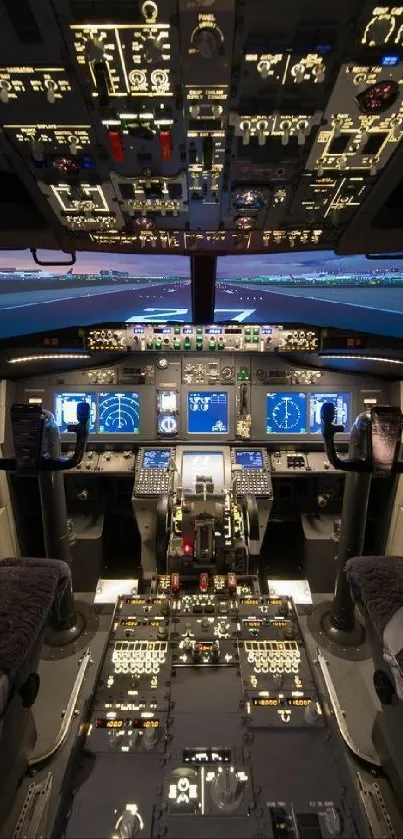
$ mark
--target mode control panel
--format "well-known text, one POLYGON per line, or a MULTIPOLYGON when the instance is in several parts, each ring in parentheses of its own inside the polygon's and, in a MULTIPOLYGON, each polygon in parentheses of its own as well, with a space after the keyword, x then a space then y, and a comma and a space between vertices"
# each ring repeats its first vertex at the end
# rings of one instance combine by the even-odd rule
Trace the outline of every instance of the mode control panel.
POLYGON ((135 490, 135 495, 150 496, 157 496, 163 493, 170 491, 172 484, 172 452, 171 448, 141 448, 138 455, 138 464, 136 473, 135 490))
POLYGON ((261 448, 253 449, 252 448, 238 449, 233 448, 231 452, 232 473, 235 484, 237 495, 243 495, 249 493, 259 496, 273 498, 273 491, 270 473, 270 467, 268 457, 265 449, 261 448))

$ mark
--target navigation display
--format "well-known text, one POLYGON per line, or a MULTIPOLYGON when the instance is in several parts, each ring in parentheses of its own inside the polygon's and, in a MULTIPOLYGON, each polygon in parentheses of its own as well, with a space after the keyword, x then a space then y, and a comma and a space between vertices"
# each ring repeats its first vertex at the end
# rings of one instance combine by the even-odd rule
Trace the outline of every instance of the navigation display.
POLYGON ((96 400, 95 393, 91 392, 73 392, 69 393, 63 392, 55 392, 54 405, 55 420, 60 432, 65 433, 69 424, 77 422, 77 405, 81 402, 88 402, 90 405, 90 423, 89 428, 90 432, 95 432, 96 416, 96 400))
POLYGON ((267 410, 266 427, 267 433, 281 434, 288 433, 306 433, 306 393, 282 392, 267 393, 267 410))
POLYGON ((206 477, 211 478, 214 485, 214 491, 221 491, 224 487, 224 458, 221 452, 201 452, 184 451, 182 461, 182 485, 185 490, 189 490, 194 493, 196 490, 196 477, 206 477))
POLYGON ((140 425, 140 402, 139 393, 99 393, 99 425, 98 429, 99 433, 128 433, 138 434, 140 425))
POLYGON ((235 464, 242 466, 246 469, 250 468, 251 469, 263 468, 263 453, 259 450, 247 450, 243 451, 235 451, 235 464))
POLYGON ((188 393, 188 432, 191 434, 222 434, 228 432, 228 396, 227 392, 199 391, 193 391, 188 393))
POLYGON ((346 432, 350 431, 350 407, 351 397, 350 393, 342 392, 333 392, 329 393, 311 393, 310 398, 310 433, 321 433, 321 409, 323 404, 327 402, 331 402, 335 405, 336 413, 334 423, 336 424, 343 425, 346 432))
POLYGON ((145 451, 143 455, 143 460, 142 467, 146 469, 151 468, 163 469, 168 468, 169 464, 170 456, 170 449, 151 449, 145 451))

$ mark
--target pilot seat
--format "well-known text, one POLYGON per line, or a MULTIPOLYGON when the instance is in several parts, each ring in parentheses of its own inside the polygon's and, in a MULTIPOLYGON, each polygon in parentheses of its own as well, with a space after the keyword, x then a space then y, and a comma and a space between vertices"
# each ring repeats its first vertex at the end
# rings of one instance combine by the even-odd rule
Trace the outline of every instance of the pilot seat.
POLYGON ((372 649, 375 669, 373 680, 375 689, 382 708, 376 717, 372 734, 372 738, 381 760, 382 765, 390 780, 398 800, 403 803, 403 558, 394 556, 363 556, 350 559, 346 566, 346 573, 354 598, 364 614, 372 649))
POLYGON ((26 770, 37 736, 34 719, 31 709, 39 691, 39 677, 37 672, 45 630, 50 623, 60 627, 60 605, 67 586, 71 585, 70 570, 65 561, 35 558, 7 558, 0 561, 0 826, 4 821, 13 801, 19 781, 26 770))

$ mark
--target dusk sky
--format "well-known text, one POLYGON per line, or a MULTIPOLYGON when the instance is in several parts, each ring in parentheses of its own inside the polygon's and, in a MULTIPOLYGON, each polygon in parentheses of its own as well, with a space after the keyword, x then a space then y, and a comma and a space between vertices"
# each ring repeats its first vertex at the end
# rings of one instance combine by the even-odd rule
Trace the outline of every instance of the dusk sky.
MULTIPOLYGON (((314 271, 339 271, 355 273, 378 270, 386 270, 392 264, 403 271, 403 260, 394 260, 390 263, 384 260, 369 261, 360 255, 356 256, 340 257, 329 251, 314 251, 310 252, 293 252, 284 254, 238 255, 219 257, 217 263, 217 277, 266 276, 270 277, 270 273, 299 274, 310 273, 314 271)), ((158 255, 134 254, 119 254, 80 252, 77 256, 77 261, 73 268, 73 273, 95 273, 101 270, 112 269, 126 271, 135 276, 178 276, 187 279, 190 275, 190 257, 164 254, 158 255)), ((29 251, 0 251, 0 271, 12 266, 22 270, 35 270, 36 266, 29 251)), ((38 254, 41 260, 68 259, 67 255, 54 251, 42 251, 38 254)), ((55 268, 55 272, 62 273, 63 269, 55 268)))

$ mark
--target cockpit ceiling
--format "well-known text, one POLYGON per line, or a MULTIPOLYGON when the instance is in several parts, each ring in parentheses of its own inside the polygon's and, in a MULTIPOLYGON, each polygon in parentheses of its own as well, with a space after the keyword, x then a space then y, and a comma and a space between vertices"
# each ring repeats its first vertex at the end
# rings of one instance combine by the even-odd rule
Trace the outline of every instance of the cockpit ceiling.
POLYGON ((94 2, 90 0, 44 0, 39 4, 1 0, 2 42, 0 73, 0 247, 174 254, 206 252, 242 254, 334 249, 339 253, 399 252, 402 248, 403 202, 403 7, 351 0, 325 4, 309 0, 285 0, 267 12, 267 0, 210 0, 198 4, 187 0, 94 2))

